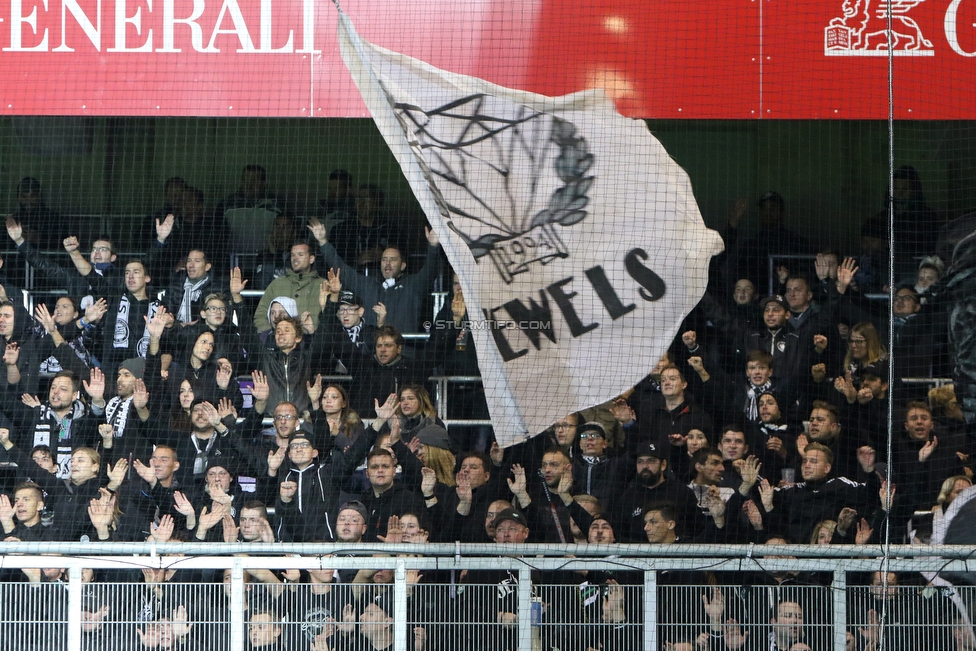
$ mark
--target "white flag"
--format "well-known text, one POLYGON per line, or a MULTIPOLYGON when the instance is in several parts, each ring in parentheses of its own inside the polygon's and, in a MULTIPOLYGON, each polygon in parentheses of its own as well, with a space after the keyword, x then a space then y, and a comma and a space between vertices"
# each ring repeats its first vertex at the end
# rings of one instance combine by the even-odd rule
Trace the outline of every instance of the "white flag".
POLYGON ((554 98, 501 87, 476 78, 450 73, 361 40, 347 16, 339 14, 340 51, 378 128, 389 145, 460 278, 496 438, 503 448, 535 435, 565 415, 611 400, 645 377, 670 344, 683 318, 699 301, 706 287, 709 258, 723 250, 720 236, 704 226, 687 174, 675 163, 642 122, 620 116, 601 90, 554 98))

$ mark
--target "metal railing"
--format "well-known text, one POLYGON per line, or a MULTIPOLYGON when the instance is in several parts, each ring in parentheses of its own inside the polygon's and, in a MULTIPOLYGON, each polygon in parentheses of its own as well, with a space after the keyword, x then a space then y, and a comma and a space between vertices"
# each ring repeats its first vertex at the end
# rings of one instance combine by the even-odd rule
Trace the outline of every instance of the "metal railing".
MULTIPOLYGON (((464 648, 460 635, 506 635, 523 651, 540 648, 540 639, 566 634, 600 636, 610 622, 629 642, 626 648, 658 651, 666 642, 715 632, 702 603, 723 594, 727 615, 752 636, 767 634, 778 603, 787 602, 804 611, 805 621, 794 634, 822 640, 812 648, 847 649, 848 634, 892 636, 926 642, 926 636, 957 633, 973 635, 968 609, 976 594, 971 587, 943 588, 926 596, 921 589, 892 586, 851 587, 849 573, 976 572, 973 547, 891 546, 888 557, 876 546, 571 545, 455 544, 336 544, 216 543, 1 543, 0 566, 5 572, 22 568, 65 568, 68 590, 48 591, 45 599, 57 605, 58 616, 16 618, 18 599, 36 598, 44 584, 2 585, 6 599, 4 626, 24 625, 38 631, 54 627, 63 632, 64 645, 45 648, 84 649, 94 630, 111 625, 136 637, 133 628, 175 624, 169 617, 193 591, 223 600, 226 622, 198 607, 176 624, 184 632, 196 627, 227 640, 210 639, 216 648, 245 649, 247 603, 258 580, 258 570, 393 570, 392 583, 363 585, 379 596, 372 601, 388 603, 395 651, 406 651, 411 626, 425 628, 425 634, 454 641, 447 648, 464 648), (229 595, 210 582, 190 584, 97 582, 86 584, 84 570, 141 570, 229 570, 229 595), (149 589, 167 609, 154 619, 132 614, 126 619, 106 611, 100 619, 93 613, 104 604, 128 603, 149 589), (578 580, 546 582, 546 574, 582 572, 626 572, 619 589, 606 582, 590 585, 581 574, 578 580), (828 574, 829 585, 782 586, 753 579, 799 572, 828 574), (461 605, 499 599, 499 620, 490 601, 492 616, 481 620, 461 605), (615 598, 625 604, 623 621, 606 620, 602 600, 615 598), (715 586, 673 580, 678 572, 723 577, 715 586), (507 571, 506 582, 461 583, 458 576, 465 570, 480 578, 507 571), (417 572, 441 575, 441 580, 418 583, 417 572), (921 610, 929 613, 923 622, 917 616, 921 610), (434 602, 437 609, 419 607, 434 602), (882 619, 874 622, 871 609, 882 619), (173 599, 163 599, 164 588, 173 599)), ((292 612, 279 614, 275 624, 298 629, 311 623, 292 612)), ((277 585, 265 578, 264 589, 289 590, 298 604, 309 585, 277 585)), ((914 648, 940 648, 929 641, 914 648)))

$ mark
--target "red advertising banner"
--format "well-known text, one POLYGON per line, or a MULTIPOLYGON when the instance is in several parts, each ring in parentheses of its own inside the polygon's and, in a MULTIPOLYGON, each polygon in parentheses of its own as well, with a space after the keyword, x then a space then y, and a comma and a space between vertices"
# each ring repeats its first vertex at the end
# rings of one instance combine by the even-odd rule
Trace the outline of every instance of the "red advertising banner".
MULTIPOLYGON (((976 116, 976 93, 970 80, 976 64, 976 0, 716 0, 706 4, 675 0, 565 3, 552 0, 447 0, 423 3, 388 0, 357 0, 342 3, 365 39, 452 71, 479 76, 503 85, 555 96, 595 86, 607 89, 625 115, 654 118, 808 119, 885 119, 888 115, 888 49, 892 54, 894 114, 897 119, 971 119, 976 116)), ((10 115, 134 115, 255 117, 362 116, 367 113, 337 52, 335 6, 326 0, 0 0, 0 112, 10 115)))

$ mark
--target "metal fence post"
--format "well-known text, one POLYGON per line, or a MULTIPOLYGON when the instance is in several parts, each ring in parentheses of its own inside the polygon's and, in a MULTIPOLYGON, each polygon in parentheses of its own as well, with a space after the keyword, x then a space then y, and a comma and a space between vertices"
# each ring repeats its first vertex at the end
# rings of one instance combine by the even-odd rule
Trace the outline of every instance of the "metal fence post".
POLYGON ((231 630, 230 641, 230 651, 243 651, 244 645, 245 622, 244 618, 245 606, 244 599, 245 595, 244 572, 242 563, 239 557, 234 559, 233 565, 231 569, 231 595, 230 626, 231 630))
POLYGON ((394 590, 394 651, 407 651, 408 628, 407 623, 407 591, 405 563, 401 558, 397 563, 395 571, 394 590))
MULTIPOLYGON (((68 649, 81 649, 81 631, 82 591, 83 586, 82 577, 82 566, 73 563, 68 570, 69 575, 68 594, 68 649)), ((51 592, 49 598, 53 598, 55 593, 51 592)))
POLYGON ((532 606, 532 587, 531 570, 526 568, 519 569, 518 592, 518 647, 519 651, 530 651, 532 648, 532 618, 531 614, 532 606))
POLYGON ((835 570, 833 581, 831 585, 833 608, 833 630, 834 642, 833 647, 835 651, 846 651, 847 600, 846 570, 835 570))
POLYGON ((658 651, 657 607, 658 599, 656 576, 656 570, 648 570, 644 572, 644 644, 643 646, 645 651, 658 651))

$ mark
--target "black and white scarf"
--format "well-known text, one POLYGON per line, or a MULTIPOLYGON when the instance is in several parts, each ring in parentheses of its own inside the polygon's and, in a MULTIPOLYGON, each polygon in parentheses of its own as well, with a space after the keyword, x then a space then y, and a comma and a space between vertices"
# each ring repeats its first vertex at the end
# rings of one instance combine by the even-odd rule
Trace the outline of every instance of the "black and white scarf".
POLYGON ((192 310, 192 304, 198 300, 203 292, 202 288, 209 280, 209 273, 201 279, 195 282, 188 278, 185 280, 183 288, 184 290, 182 300, 177 315, 178 322, 187 323, 195 319, 192 310))
POLYGON ((105 412, 106 422, 112 426, 113 430, 113 437, 118 438, 122 437, 126 424, 132 402, 132 396, 125 399, 116 396, 111 399, 106 406, 105 412))
POLYGON ((362 322, 350 328, 344 328, 346 333, 353 344, 358 348, 362 347, 363 342, 360 339, 363 324, 362 322))
POLYGON ((762 394, 770 391, 772 385, 771 380, 767 380, 762 386, 755 386, 750 380, 747 392, 748 403, 745 410, 748 420, 755 422, 758 420, 758 397, 762 394))
MULTIPOLYGON (((113 343, 113 348, 129 350, 130 346, 130 334, 133 327, 129 322, 131 310, 129 296, 126 292, 122 297, 119 303, 116 320, 113 343)), ((144 327, 142 336, 137 345, 137 353, 139 357, 145 358, 149 347, 149 338, 148 327, 144 327)), ((158 299, 149 303, 147 316, 150 320, 154 318, 160 305, 158 299)))

